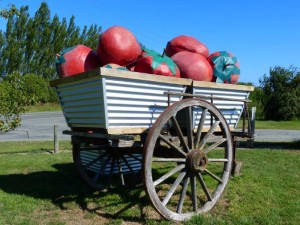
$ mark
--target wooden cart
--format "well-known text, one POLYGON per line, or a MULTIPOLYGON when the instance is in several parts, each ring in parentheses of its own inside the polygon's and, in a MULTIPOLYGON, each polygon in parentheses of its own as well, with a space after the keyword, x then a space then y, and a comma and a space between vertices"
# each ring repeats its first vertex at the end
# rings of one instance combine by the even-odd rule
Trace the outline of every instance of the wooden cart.
POLYGON ((56 88, 66 121, 71 130, 63 132, 72 135, 73 153, 74 162, 83 180, 91 187, 100 190, 119 184, 130 186, 142 178, 147 195, 154 208, 166 219, 181 221, 187 219, 196 214, 209 211, 219 200, 228 182, 235 159, 235 136, 246 136, 251 137, 253 133, 246 132, 243 125, 243 132, 237 132, 236 127, 245 110, 248 97, 253 88, 249 86, 201 82, 183 79, 104 68, 100 68, 89 72, 52 81, 50 85, 56 88))

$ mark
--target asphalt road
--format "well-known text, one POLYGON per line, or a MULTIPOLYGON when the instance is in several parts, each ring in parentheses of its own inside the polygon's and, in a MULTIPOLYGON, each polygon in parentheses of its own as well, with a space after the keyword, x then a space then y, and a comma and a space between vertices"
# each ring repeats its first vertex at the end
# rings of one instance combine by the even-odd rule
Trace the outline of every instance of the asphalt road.
MULTIPOLYGON (((64 118, 62 112, 40 112, 38 113, 28 113, 22 116, 22 124, 17 130, 9 132, 10 133, 0 134, 0 141, 24 141, 47 140, 54 140, 54 125, 58 125, 59 140, 69 140, 71 139, 69 135, 63 135, 62 132, 64 130, 69 130, 64 118)), ((300 140, 300 130, 256 130, 255 141, 274 142, 286 142, 296 140, 300 140)))
POLYGON ((4 134, 0 134, 0 141, 21 141, 50 140, 54 140, 54 126, 57 124, 58 128, 59 140, 71 140, 70 135, 63 135, 62 132, 63 130, 67 130, 69 129, 66 123, 62 112, 39 112, 37 113, 27 113, 22 116, 22 125, 15 130, 4 134))

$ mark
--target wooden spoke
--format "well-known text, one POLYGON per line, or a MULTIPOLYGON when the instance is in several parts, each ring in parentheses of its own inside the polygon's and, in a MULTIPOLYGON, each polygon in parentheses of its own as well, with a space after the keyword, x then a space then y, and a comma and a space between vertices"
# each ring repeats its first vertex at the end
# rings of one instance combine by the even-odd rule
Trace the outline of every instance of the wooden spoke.
POLYGON ((198 180, 199 180, 201 186, 203 190, 206 195, 208 200, 211 201, 212 199, 212 198, 208 190, 201 174, 199 173, 196 174, 198 180))
POLYGON ((229 160, 224 158, 220 159, 213 158, 209 158, 208 161, 211 162, 228 162, 229 160))
POLYGON ((182 144, 185 151, 185 152, 189 152, 189 148, 186 142, 185 142, 183 134, 177 120, 173 115, 171 118, 171 120, 173 123, 175 127, 176 132, 180 140, 181 144, 182 144))
POLYGON ((122 159, 128 168, 130 170, 131 174, 135 174, 135 173, 128 162, 126 158, 126 156, 125 158, 122 154, 121 158, 122 156, 122 159))
POLYGON ((167 204, 173 195, 178 186, 185 176, 186 174, 186 172, 181 172, 179 176, 178 176, 168 192, 162 202, 162 203, 164 206, 167 205, 167 204))
POLYGON ((211 145, 206 148, 205 147, 204 153, 206 154, 220 145, 226 141, 228 140, 226 138, 222 138, 216 142, 215 143, 211 145))
POLYGON ((181 164, 177 166, 167 173, 155 181, 153 183, 154 186, 156 186, 171 176, 185 167, 185 165, 183 164, 181 164))
POLYGON ((180 214, 182 213, 182 209, 184 201, 186 194, 187 189, 189 182, 189 176, 185 176, 183 187, 181 192, 179 201, 176 212, 180 214))
POLYGON ((175 145, 164 137, 163 135, 159 134, 159 138, 171 147, 180 153, 184 156, 188 155, 177 146, 175 145))
POLYGON ((217 176, 208 170, 206 168, 204 171, 210 176, 220 183, 224 183, 222 182, 224 181, 217 176))
POLYGON ((103 173, 107 164, 111 158, 111 156, 109 156, 105 161, 103 165, 101 165, 101 167, 99 171, 97 173, 92 180, 94 181, 92 182, 96 182, 99 178, 101 174, 102 173, 103 173))
POLYGON ((174 162, 183 163, 187 160, 184 158, 162 158, 157 157, 153 158, 152 162, 174 162))
POLYGON ((95 176, 94 175, 93 182, 96 182, 99 178, 101 174, 101 170, 99 170, 95 176))
POLYGON ((192 107, 188 107, 187 114, 187 135, 188 145, 189 149, 193 149, 193 124, 192 111, 192 107))
POLYGON ((221 121, 215 121, 215 123, 211 126, 209 130, 205 135, 201 141, 199 145, 199 149, 202 149, 206 143, 208 139, 213 133, 216 129, 220 122, 221 121))
POLYGON ((197 212, 197 198, 196 183, 195 176, 191 176, 190 180, 191 179, 192 196, 193 211, 196 212, 197 212))
POLYGON ((111 163, 110 174, 109 175, 108 184, 109 186, 112 182, 113 175, 115 162, 115 158, 113 157, 111 163))
POLYGON ((198 146, 201 136, 201 135, 203 128, 206 117, 208 110, 209 109, 204 109, 202 112, 200 121, 199 122, 197 129, 197 131, 194 141, 194 145, 196 149, 200 148, 198 146))

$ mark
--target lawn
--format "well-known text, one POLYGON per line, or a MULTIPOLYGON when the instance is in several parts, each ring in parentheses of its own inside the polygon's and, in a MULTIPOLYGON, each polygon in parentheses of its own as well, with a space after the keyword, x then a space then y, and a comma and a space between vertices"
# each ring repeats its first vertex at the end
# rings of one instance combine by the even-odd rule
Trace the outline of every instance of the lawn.
POLYGON ((288 130, 300 130, 300 120, 292 121, 276 121, 260 120, 256 120, 256 121, 255 125, 256 129, 271 129, 288 130))
POLYGON ((60 111, 62 110, 60 104, 56 103, 46 103, 44 104, 39 104, 31 106, 30 105, 27 109, 27 112, 31 112, 30 113, 34 112, 38 112, 55 111, 60 111))
MULTIPOLYGON (((72 156, 69 142, 62 143, 60 152, 52 155, 53 147, 52 142, 2 142, 0 148, 0 224, 48 224, 52 225, 61 224, 158 224, 173 224, 175 223, 161 219, 149 204, 142 186, 126 189, 119 187, 112 189, 108 193, 94 192, 85 186, 79 178, 72 162, 72 156)), ((231 179, 224 195, 219 203, 210 213, 192 218, 183 224, 271 224, 298 224, 300 217, 300 149, 275 149, 266 148, 246 149, 240 148, 237 153, 237 159, 243 162, 242 175, 231 179)))
MULTIPOLYGON (((255 123, 255 129, 266 129, 277 130, 275 129, 282 130, 300 130, 300 120, 290 121, 278 121, 260 120, 256 120, 255 123)), ((239 122, 238 127, 238 128, 242 128, 243 124, 242 118, 239 122)))

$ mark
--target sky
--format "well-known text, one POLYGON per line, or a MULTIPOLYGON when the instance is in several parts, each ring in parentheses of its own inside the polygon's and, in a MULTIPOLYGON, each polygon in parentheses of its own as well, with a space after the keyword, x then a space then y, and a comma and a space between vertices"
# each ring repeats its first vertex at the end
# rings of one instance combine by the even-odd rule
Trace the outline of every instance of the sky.
MULTIPOLYGON (((300 68, 300 0, 294 0, 219 0, 210 1, 196 0, 185 1, 167 0, 136 1, 132 0, 112 0, 108 1, 98 0, 47 0, 51 13, 52 18, 56 13, 60 19, 65 18, 69 20, 71 16, 75 16, 75 24, 81 27, 96 24, 102 27, 103 31, 114 25, 123 26, 132 32, 141 43, 149 48, 161 53, 166 46, 167 42, 180 35, 192 36, 207 46, 210 53, 218 51, 227 51, 235 55, 239 61, 241 66, 240 82, 250 82, 257 86, 264 75, 268 76, 270 68, 277 66, 288 68, 292 66, 300 68)), ((17 8, 28 5, 30 15, 33 16, 43 1, 35 0, 28 1, 22 0, 11 1, 7 0, 0 0, 0 9, 7 8, 9 4, 15 4, 17 8)), ((5 31, 6 19, 0 18, 0 30, 5 31)))

